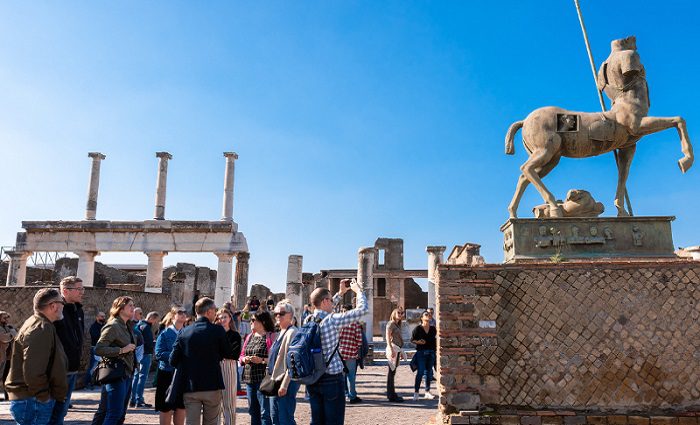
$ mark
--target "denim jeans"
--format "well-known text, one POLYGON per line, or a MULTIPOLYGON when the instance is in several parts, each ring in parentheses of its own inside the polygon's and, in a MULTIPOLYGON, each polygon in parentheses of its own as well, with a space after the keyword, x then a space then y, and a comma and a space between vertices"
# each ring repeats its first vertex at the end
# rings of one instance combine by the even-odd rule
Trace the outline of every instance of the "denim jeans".
POLYGON ((344 424, 345 403, 344 388, 344 377, 342 373, 333 375, 325 374, 315 383, 307 386, 310 398, 311 416, 311 425, 340 425, 344 424))
POLYGON ((286 395, 283 397, 276 396, 270 398, 270 403, 272 419, 272 423, 275 425, 296 425, 294 417, 296 406, 296 396, 300 386, 298 382, 291 381, 289 384, 286 395))
POLYGON ((348 372, 345 377, 346 377, 346 395, 351 399, 357 398, 356 385, 357 359, 346 359, 345 362, 348 372))
POLYGON ((131 395, 131 402, 135 404, 138 403, 144 403, 144 399, 143 395, 151 364, 152 354, 144 354, 138 366, 138 370, 134 369, 134 374, 131 395))
POLYGON ((433 366, 436 354, 434 350, 418 350, 415 354, 418 358, 417 363, 418 367, 415 379, 414 390, 417 394, 419 392, 422 379, 425 374, 426 380, 425 389, 429 392, 433 374, 433 366))
POLYGON ((55 403, 53 399, 43 402, 38 401, 34 396, 30 398, 21 400, 14 400, 10 402, 10 413, 15 422, 20 425, 45 425, 49 423, 55 403))
POLYGON ((53 407, 53 409, 49 423, 51 425, 63 425, 65 416, 67 415, 68 409, 70 405, 72 395, 76 382, 78 375, 77 373, 72 373, 67 376, 68 391, 64 402, 56 401, 53 407))
POLYGON ((92 374, 99 360, 95 353, 95 348, 96 347, 92 346, 90 352, 89 364, 86 373, 84 380, 84 387, 92 387, 92 374))
POLYGON ((272 425, 272 422, 270 410, 270 398, 265 396, 259 391, 260 383, 254 384, 246 384, 247 397, 249 409, 248 409, 251 419, 251 425, 272 425))
POLYGON ((93 418, 92 425, 120 425, 124 423, 129 398, 131 390, 131 376, 127 376, 121 380, 113 383, 103 385, 102 388, 100 403, 96 412, 93 418))

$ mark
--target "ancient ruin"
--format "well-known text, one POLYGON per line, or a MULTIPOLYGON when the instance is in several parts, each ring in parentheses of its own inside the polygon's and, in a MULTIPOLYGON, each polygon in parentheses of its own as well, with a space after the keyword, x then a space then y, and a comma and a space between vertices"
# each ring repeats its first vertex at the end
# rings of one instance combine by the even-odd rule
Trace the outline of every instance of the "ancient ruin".
MULTIPOLYGON (((238 305, 244 303, 248 282, 248 247, 244 234, 238 231, 238 225, 233 219, 233 193, 235 160, 238 156, 232 152, 224 152, 226 161, 223 202, 223 217, 217 221, 185 221, 165 219, 168 162, 173 156, 166 152, 155 153, 158 161, 154 219, 142 221, 112 221, 96 219, 100 164, 107 156, 93 151, 88 156, 93 160, 88 189, 88 198, 85 219, 81 221, 23 221, 22 226, 25 230, 17 235, 16 245, 6 253, 10 258, 6 281, 8 286, 25 286, 26 280, 27 258, 34 252, 71 252, 78 255, 76 274, 82 279, 85 287, 92 287, 94 283, 96 257, 103 252, 143 252, 148 260, 143 291, 154 293, 162 293, 164 272, 163 259, 170 252, 203 252, 215 254, 218 260, 215 287, 208 295, 213 295, 218 305, 233 298, 238 305), (233 286, 233 262, 236 258, 236 286, 233 286)), ((194 294, 194 281, 183 286, 180 302, 190 304, 194 294)))

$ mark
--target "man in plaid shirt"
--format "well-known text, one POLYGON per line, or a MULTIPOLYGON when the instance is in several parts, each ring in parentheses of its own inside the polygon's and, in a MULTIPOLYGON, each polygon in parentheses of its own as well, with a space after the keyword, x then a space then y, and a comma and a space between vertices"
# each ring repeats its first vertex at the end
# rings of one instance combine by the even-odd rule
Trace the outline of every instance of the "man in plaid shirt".
POLYGON ((366 298, 356 280, 344 279, 340 283, 340 291, 333 298, 327 288, 317 288, 310 294, 310 300, 314 306, 313 318, 320 319, 321 342, 324 360, 329 363, 325 374, 315 383, 307 386, 309 394, 312 418, 311 425, 344 425, 345 401, 345 380, 343 374, 343 364, 337 352, 339 348, 339 332, 343 327, 361 320, 368 310, 366 298), (356 293, 357 307, 349 311, 338 313, 333 313, 334 308, 349 289, 356 293))
MULTIPOLYGON (((356 383, 357 361, 360 347, 362 346, 362 325, 358 322, 354 322, 341 329, 339 336, 339 351, 345 363, 347 371, 345 375, 346 381, 346 395, 348 396, 350 404, 362 403, 362 399, 357 396, 356 389, 356 383)), ((349 311, 353 308, 351 304, 344 304, 341 310, 343 312, 349 311)))

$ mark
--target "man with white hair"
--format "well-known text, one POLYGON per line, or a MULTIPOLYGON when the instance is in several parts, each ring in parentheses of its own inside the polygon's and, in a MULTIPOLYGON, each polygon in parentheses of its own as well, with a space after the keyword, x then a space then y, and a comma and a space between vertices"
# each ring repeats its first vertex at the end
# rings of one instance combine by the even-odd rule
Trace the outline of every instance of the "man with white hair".
POLYGON ((268 371, 274 381, 279 383, 279 390, 270 400, 271 415, 273 424, 288 425, 295 425, 294 415, 296 407, 296 395, 300 386, 299 382, 292 381, 286 365, 286 360, 288 348, 297 329, 293 324, 295 316, 294 308, 289 300, 285 299, 278 303, 274 309, 274 315, 280 330, 278 337, 270 350, 268 366, 268 371))
POLYGON ((64 301, 58 290, 51 288, 39 289, 33 300, 34 314, 24 322, 14 342, 11 357, 11 368, 5 384, 10 400, 10 413, 17 424, 29 424, 44 425, 48 424, 56 402, 65 402, 68 391, 67 372, 68 362, 53 322, 63 320, 64 301))

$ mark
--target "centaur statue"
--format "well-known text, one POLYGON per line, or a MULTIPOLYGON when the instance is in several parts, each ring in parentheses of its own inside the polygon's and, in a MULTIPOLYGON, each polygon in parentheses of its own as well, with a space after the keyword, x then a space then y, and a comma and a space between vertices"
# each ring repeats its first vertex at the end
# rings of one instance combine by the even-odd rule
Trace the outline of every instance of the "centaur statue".
POLYGON ((563 212, 552 193, 546 188, 541 179, 554 169, 562 157, 581 158, 600 155, 618 149, 618 183, 614 202, 619 216, 629 216, 623 205, 630 165, 639 139, 646 135, 675 127, 679 134, 684 157, 678 161, 681 171, 686 172, 693 164, 693 153, 685 122, 682 117, 647 117, 650 104, 645 72, 636 49, 636 40, 633 36, 611 42, 611 54, 599 69, 597 76, 598 89, 603 91, 614 102, 610 111, 598 113, 573 112, 556 107, 545 107, 535 110, 524 120, 513 123, 508 130, 505 141, 505 152, 512 155, 514 151, 514 137, 517 131, 522 128, 523 143, 529 155, 528 160, 522 165, 514 196, 508 208, 511 218, 516 218, 518 205, 528 184, 532 183, 549 206, 549 217, 563 217, 563 212))

